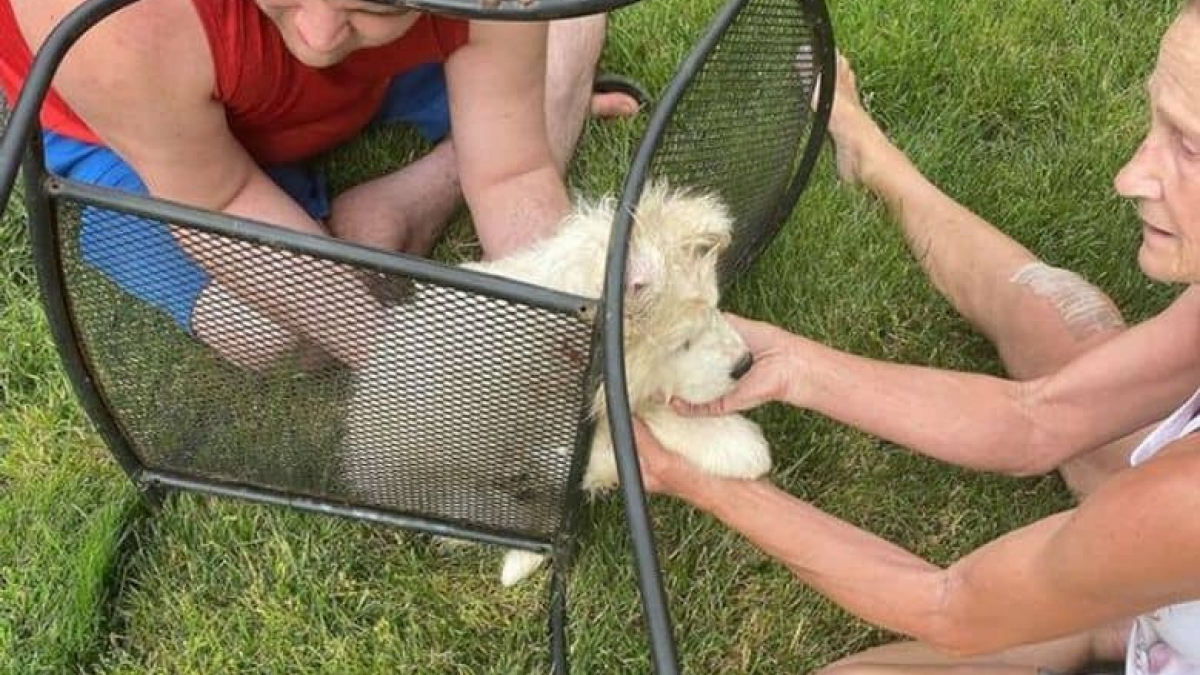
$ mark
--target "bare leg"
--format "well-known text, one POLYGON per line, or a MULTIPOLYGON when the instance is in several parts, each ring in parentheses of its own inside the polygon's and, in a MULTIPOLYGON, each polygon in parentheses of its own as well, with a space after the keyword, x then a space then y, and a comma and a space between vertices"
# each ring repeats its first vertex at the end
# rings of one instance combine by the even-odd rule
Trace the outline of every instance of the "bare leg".
MULTIPOLYGON (((845 60, 839 57, 838 83, 829 131, 836 145, 838 173, 844 181, 860 183, 884 201, 901 226, 911 251, 936 287, 960 313, 993 342, 1010 376, 1023 380, 1050 374, 1073 358, 1122 332, 1125 324, 1116 306, 1098 289, 1072 273, 1047 266, 1024 247, 941 192, 888 139, 859 104, 853 74, 845 60)), ((1059 467, 1068 484, 1079 497, 1088 493, 1103 479, 1125 465, 1132 444, 1144 434, 1140 432, 1059 467)))
POLYGON ((329 225, 334 237, 382 249, 424 255, 430 251, 462 201, 452 141, 444 140, 430 152, 402 169, 357 186, 341 194, 334 200, 329 225))
POLYGON ((633 116, 638 112, 638 102, 627 95, 619 93, 592 94, 595 72, 605 41, 607 17, 601 14, 552 22, 549 29, 546 89, 547 93, 546 110, 550 143, 557 164, 564 175, 589 113, 600 118, 633 116))

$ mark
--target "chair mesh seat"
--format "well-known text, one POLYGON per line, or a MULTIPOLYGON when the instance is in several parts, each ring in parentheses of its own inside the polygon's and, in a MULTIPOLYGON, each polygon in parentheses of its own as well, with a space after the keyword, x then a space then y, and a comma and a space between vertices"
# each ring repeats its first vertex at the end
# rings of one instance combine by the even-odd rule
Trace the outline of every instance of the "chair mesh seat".
MULTIPOLYGON (((63 200, 57 221, 70 303, 81 342, 106 399, 136 453, 149 469, 378 508, 550 541, 560 527, 587 379, 578 359, 589 354, 592 326, 583 315, 562 313, 394 275, 370 273, 372 286, 399 288, 383 323, 333 304, 316 280, 338 273, 364 279, 363 270, 298 253, 286 253, 289 273, 308 282, 283 286, 254 278, 252 302, 263 307, 284 298, 330 320, 337 339, 380 345, 355 374, 308 341, 300 342, 262 372, 237 366, 180 328, 169 314, 125 293, 93 265, 120 249, 123 256, 144 249, 143 259, 161 249, 146 244, 145 229, 125 214, 63 200), (105 238, 87 237, 87 259, 80 253, 80 214, 86 209, 88 227, 104 230, 105 238)), ((218 312, 204 334, 219 337, 229 353, 248 358, 274 337, 252 323, 223 319, 231 296, 211 304, 218 312)), ((205 255, 284 259, 282 250, 216 235, 203 235, 205 255)), ((152 280, 167 295, 186 285, 182 277, 152 280)), ((278 274, 266 264, 256 274, 278 274)))

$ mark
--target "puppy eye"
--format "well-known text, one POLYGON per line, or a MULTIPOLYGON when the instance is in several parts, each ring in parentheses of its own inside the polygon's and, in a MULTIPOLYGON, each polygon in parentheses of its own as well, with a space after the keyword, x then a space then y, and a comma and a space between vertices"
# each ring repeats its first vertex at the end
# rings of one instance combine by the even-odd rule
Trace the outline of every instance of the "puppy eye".
POLYGON ((687 340, 681 345, 680 349, 683 351, 691 350, 692 344, 691 340, 687 340))

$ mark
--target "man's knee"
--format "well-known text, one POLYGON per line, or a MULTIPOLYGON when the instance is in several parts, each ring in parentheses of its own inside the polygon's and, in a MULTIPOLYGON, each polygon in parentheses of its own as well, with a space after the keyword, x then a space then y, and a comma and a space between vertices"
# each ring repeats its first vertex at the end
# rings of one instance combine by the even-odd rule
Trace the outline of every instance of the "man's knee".
POLYGON ((1125 322, 1118 308, 1101 290, 1074 272, 1048 265, 1039 261, 1021 267, 1010 279, 1012 283, 1027 287, 1032 292, 1048 301, 1054 306, 1068 330, 1077 340, 1084 340, 1095 335, 1125 328, 1125 322))

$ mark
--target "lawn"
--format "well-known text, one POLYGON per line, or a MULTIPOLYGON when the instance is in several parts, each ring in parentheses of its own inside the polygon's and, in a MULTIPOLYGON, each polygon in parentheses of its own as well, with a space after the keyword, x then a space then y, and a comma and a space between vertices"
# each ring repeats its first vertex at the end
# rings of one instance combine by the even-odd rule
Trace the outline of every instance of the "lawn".
MULTIPOLYGON (((545 670, 544 576, 509 591, 497 584, 498 552, 488 549, 445 550, 422 536, 276 509, 186 496, 155 514, 144 508, 78 407, 63 376, 39 304, 22 211, 14 199, 0 223, 0 533, 0 673, 524 673, 545 670)), ((945 190, 1054 264, 1077 270, 1103 287, 1135 322, 1161 309, 1179 289, 1149 283, 1132 263, 1139 235, 1130 205, 1113 196, 1110 179, 1136 146, 1146 126, 1144 83, 1161 34, 1177 7, 1176 0, 903 2, 839 0, 830 8, 840 48, 854 61, 867 107, 922 170, 945 190)), ((751 272, 737 282, 726 299, 730 310, 777 323, 853 353, 903 362, 999 373, 995 352, 928 285, 877 201, 837 182, 825 154, 788 226, 751 272)), ((775 481, 786 489, 941 564, 1004 532, 1071 505, 1057 476, 1019 480, 957 471, 809 413, 769 406, 756 412, 775 448, 775 481)), ((656 499, 651 504, 685 672, 806 673, 839 656, 893 638, 854 619, 793 580, 787 571, 711 520, 677 503, 656 499)), ((581 674, 649 671, 621 503, 614 497, 585 507, 581 554, 570 579, 573 665, 581 674)), ((603 66, 662 89, 691 39, 718 6, 712 1, 646 0, 615 14, 603 66)), ((638 122, 592 123, 573 171, 572 184, 588 194, 614 189, 640 130, 638 122)), ((342 185, 392 167, 412 144, 411 134, 385 131, 328 158, 331 170, 342 185)), ((450 258, 470 249, 462 223, 439 253, 450 258)))

